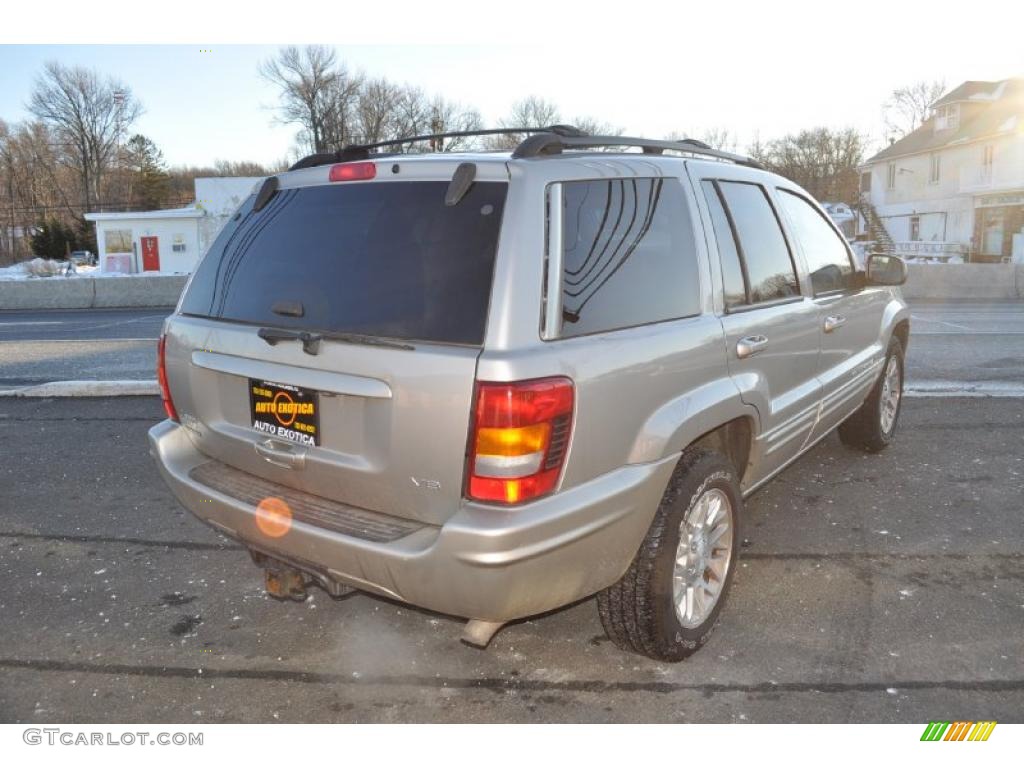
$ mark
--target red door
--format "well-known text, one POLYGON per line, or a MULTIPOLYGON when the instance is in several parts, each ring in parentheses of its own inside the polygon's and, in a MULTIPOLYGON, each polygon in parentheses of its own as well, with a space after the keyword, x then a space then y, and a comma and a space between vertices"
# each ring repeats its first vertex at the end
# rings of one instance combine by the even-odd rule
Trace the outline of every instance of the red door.
POLYGON ((155 236, 145 236, 140 238, 142 247, 142 263, 143 271, 160 271, 160 266, 159 261, 158 238, 155 236))

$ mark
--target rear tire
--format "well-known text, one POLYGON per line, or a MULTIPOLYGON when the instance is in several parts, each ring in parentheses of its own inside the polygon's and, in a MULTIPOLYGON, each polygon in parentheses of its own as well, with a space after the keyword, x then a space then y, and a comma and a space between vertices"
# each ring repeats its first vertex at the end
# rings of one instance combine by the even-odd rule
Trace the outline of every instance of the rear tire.
POLYGON ((600 619, 607 635, 618 647, 662 661, 677 662, 694 653, 708 641, 725 601, 737 564, 743 503, 735 468, 726 458, 712 451, 692 447, 683 452, 649 530, 626 574, 615 584, 599 593, 597 600, 600 619))
POLYGON ((883 451, 893 440, 902 403, 904 372, 904 351, 898 338, 893 337, 890 342, 883 368, 878 380, 861 407, 839 426, 838 431, 841 441, 849 447, 873 453, 883 451))

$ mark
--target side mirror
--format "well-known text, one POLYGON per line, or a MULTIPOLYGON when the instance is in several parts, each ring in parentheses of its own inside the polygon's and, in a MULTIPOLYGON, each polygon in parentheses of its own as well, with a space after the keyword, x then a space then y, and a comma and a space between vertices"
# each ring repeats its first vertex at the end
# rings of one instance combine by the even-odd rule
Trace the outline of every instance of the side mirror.
POLYGON ((875 253, 867 255, 865 270, 865 281, 867 285, 898 286, 902 285, 906 282, 908 275, 906 263, 899 256, 875 253))

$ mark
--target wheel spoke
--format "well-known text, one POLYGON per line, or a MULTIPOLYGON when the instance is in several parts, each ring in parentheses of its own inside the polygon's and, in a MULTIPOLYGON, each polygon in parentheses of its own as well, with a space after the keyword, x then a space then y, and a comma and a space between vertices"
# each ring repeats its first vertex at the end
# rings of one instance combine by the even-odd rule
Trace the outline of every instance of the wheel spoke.
POLYGON ((714 577, 716 583, 721 584, 724 580, 727 558, 715 558, 708 562, 708 569, 714 577))
POLYGON ((699 500, 693 511, 691 523, 692 529, 699 529, 703 524, 707 517, 709 509, 710 501, 705 493, 699 500))
POLYGON ((721 539, 729 530, 729 525, 727 521, 725 521, 712 530, 708 535, 708 544, 710 548, 721 539))
POLYGON ((713 500, 708 505, 708 512, 703 522, 705 527, 709 527, 715 523, 722 511, 722 503, 720 498, 716 495, 713 500))
POLYGON ((714 582, 704 579, 701 585, 704 591, 710 599, 709 601, 711 606, 713 606, 721 587, 721 581, 716 581, 714 582))
POLYGON ((722 488, 708 488, 693 504, 680 526, 680 533, 673 567, 672 580, 673 600, 677 618, 684 627, 695 628, 705 622, 714 609, 724 589, 731 562, 733 513, 730 498, 722 488))

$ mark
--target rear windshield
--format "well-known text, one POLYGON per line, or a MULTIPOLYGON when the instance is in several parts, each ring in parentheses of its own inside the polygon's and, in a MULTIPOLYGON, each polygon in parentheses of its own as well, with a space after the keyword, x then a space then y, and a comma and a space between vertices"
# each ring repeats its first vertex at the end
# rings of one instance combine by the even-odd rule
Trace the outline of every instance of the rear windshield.
POLYGON ((276 327, 360 334, 408 340, 477 345, 483 342, 498 236, 508 184, 477 181, 456 206, 444 205, 448 181, 337 184, 281 190, 260 211, 253 211, 255 196, 249 198, 222 231, 199 266, 181 305, 184 314, 276 327))

